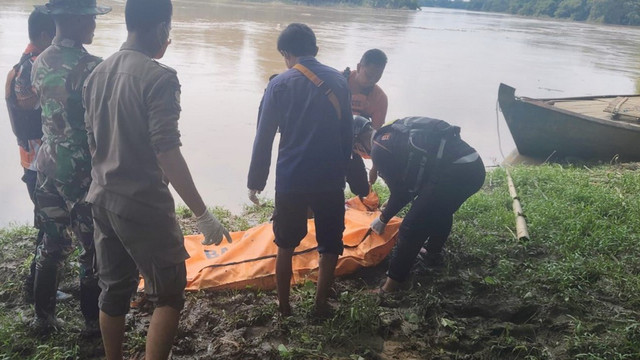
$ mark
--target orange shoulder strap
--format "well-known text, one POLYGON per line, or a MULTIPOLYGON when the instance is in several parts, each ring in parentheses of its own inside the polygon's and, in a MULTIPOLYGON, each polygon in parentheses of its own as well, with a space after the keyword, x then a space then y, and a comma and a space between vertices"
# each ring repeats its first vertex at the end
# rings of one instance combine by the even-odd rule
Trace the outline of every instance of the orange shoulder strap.
POLYGON ((298 63, 293 66, 293 68, 299 71, 309 79, 313 83, 319 88, 324 91, 325 96, 326 95, 336 111, 339 119, 343 118, 342 117, 341 110, 338 98, 328 86, 324 86, 324 81, 322 80, 314 73, 305 66, 298 63))

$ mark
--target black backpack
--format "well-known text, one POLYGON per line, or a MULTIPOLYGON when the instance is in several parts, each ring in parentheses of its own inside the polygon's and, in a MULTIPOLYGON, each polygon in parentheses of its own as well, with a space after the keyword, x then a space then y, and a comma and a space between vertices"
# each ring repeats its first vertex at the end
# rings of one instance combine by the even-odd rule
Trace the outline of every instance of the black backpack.
POLYGON ((403 168, 402 179, 412 193, 417 193, 425 182, 437 182, 439 173, 443 165, 451 163, 455 159, 451 159, 452 151, 445 151, 451 144, 460 140, 460 127, 451 125, 443 120, 424 117, 408 117, 396 121, 379 129, 374 137, 374 141, 380 141, 380 137, 387 133, 393 132, 395 140, 390 146, 390 151, 406 159, 403 168))
POLYGON ((34 139, 40 139, 43 135, 42 130, 41 109, 22 109, 17 106, 17 101, 15 91, 15 83, 20 67, 25 63, 30 60, 33 54, 24 54, 19 63, 15 65, 9 73, 7 79, 7 95, 6 99, 8 111, 12 129, 22 147, 28 146, 27 140, 34 139))

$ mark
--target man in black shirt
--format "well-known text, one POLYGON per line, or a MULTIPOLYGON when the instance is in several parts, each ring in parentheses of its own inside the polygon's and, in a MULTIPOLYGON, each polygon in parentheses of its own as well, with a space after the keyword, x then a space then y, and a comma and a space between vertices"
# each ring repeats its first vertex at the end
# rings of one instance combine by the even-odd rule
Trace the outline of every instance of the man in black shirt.
POLYGON ((421 117, 401 119, 378 130, 374 136, 371 153, 372 160, 390 190, 390 197, 380 216, 371 224, 371 230, 379 234, 383 233, 387 222, 405 206, 411 202, 411 208, 404 218, 399 233, 398 241, 392 252, 386 283, 381 287, 380 292, 395 292, 407 278, 414 261, 424 244, 427 260, 433 262, 441 261, 443 248, 452 227, 453 215, 466 200, 480 189, 484 182, 485 174, 484 164, 476 151, 459 137, 459 128, 440 120, 421 117))

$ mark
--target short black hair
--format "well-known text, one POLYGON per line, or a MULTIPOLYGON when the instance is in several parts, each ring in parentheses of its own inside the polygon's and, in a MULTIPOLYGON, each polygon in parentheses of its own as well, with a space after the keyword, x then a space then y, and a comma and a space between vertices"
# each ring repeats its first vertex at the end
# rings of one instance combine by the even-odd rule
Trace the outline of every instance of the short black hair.
POLYGON ((386 66, 387 61, 387 57, 385 53, 381 50, 377 49, 370 49, 365 52, 362 57, 360 62, 362 66, 371 65, 382 66, 386 66))
POLYGON ((127 0, 125 8, 125 18, 127 30, 131 32, 145 32, 154 29, 157 25, 171 20, 173 7, 172 6, 171 0, 127 0))
POLYGON ((316 38, 314 32, 307 25, 299 23, 291 23, 281 33, 278 38, 277 47, 280 52, 286 52, 296 57, 303 56, 315 56, 317 53, 316 38))
POLYGON ((52 16, 48 14, 42 13, 36 10, 34 10, 30 15, 28 19, 28 31, 29 39, 33 42, 37 40, 42 32, 49 34, 53 38, 56 33, 56 28, 55 23, 52 16))

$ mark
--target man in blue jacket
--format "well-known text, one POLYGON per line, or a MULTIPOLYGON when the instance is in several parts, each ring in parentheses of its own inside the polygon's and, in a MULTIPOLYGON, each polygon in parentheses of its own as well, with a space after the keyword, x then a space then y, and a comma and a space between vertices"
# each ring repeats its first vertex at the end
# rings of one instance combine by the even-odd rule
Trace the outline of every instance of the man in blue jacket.
POLYGON ((293 23, 283 30, 278 39, 277 46, 289 70, 271 80, 262 99, 248 178, 249 198, 255 202, 257 193, 264 189, 269 172, 272 145, 277 129, 281 132, 276 170, 276 189, 273 228, 278 249, 276 271, 279 311, 286 316, 292 312, 289 302, 290 284, 292 273, 292 259, 295 249, 307 233, 307 209, 311 208, 315 214, 316 236, 320 255, 318 281, 315 305, 317 315, 324 315, 328 312, 327 295, 332 282, 338 257, 343 251, 342 235, 344 228, 344 190, 347 165, 352 152, 353 124, 348 86, 345 79, 340 72, 318 62, 315 58, 318 49, 314 32, 306 25, 293 23))

